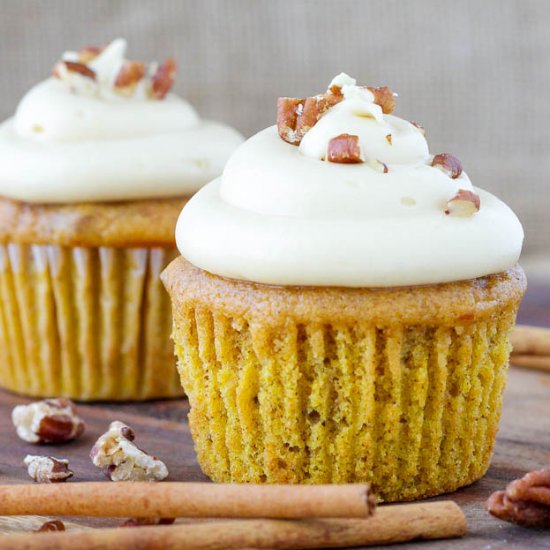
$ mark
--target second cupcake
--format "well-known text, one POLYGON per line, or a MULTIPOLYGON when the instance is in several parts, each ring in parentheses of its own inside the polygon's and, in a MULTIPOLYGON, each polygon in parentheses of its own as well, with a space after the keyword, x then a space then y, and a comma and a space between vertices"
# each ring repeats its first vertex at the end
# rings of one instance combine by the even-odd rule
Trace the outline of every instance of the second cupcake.
POLYGON ((0 125, 0 385, 12 391, 35 396, 61 395, 82 400, 122 400, 177 396, 181 393, 169 339, 171 321, 169 303, 158 275, 176 252, 173 232, 178 213, 190 195, 221 172, 226 159, 243 138, 224 124, 201 120, 189 103, 171 93, 176 67, 174 60, 149 64, 125 59, 126 43, 119 39, 104 47, 65 53, 55 67, 53 76, 30 90, 21 101, 13 118, 0 125))

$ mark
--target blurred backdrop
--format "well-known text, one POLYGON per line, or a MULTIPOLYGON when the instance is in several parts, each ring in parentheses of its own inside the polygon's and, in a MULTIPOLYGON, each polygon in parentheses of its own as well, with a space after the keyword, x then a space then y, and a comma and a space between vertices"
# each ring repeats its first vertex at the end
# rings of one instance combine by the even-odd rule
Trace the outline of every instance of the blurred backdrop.
POLYGON ((213 0, 0 0, 0 118, 10 117, 24 91, 47 75, 63 50, 104 43, 118 36, 128 38, 130 58, 150 60, 173 56, 180 62, 176 90, 190 100, 204 116, 226 121, 249 135, 275 122, 276 98, 281 95, 302 96, 322 92, 335 74, 344 71, 368 85, 389 85, 398 92, 397 115, 424 124, 432 153, 450 152, 458 156, 475 184, 497 194, 516 211, 526 230, 526 252, 550 255, 550 0, 417 0, 213 0))

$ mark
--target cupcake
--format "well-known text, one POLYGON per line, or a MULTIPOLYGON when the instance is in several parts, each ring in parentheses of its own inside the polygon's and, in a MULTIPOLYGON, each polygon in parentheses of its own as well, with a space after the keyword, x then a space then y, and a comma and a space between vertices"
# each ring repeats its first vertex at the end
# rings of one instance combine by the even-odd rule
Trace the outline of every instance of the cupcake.
POLYGON ((221 172, 226 159, 242 140, 237 132, 221 124, 202 120, 186 101, 170 93, 176 69, 174 60, 149 65, 125 59, 126 42, 117 39, 106 47, 65 53, 54 69, 53 76, 31 89, 20 102, 14 116, 0 125, 0 386, 19 393, 35 396, 63 396, 80 400, 131 400, 178 396, 182 393, 169 336, 171 327, 170 304, 159 278, 160 271, 176 256, 174 229, 179 212, 192 193, 221 172))
POLYGON ((173 302, 174 338, 180 374, 191 405, 189 420, 200 464, 207 475, 217 482, 316 483, 369 482, 384 501, 412 500, 451 491, 479 479, 487 470, 497 430, 510 348, 509 335, 527 282, 517 263, 523 240, 522 227, 513 212, 493 195, 473 187, 457 158, 449 154, 430 155, 422 127, 391 115, 395 97, 389 88, 365 88, 343 73, 333 80, 326 93, 304 99, 280 98, 277 124, 250 138, 232 154, 221 177, 208 184, 184 206, 177 225, 176 238, 180 256, 161 275, 173 302))

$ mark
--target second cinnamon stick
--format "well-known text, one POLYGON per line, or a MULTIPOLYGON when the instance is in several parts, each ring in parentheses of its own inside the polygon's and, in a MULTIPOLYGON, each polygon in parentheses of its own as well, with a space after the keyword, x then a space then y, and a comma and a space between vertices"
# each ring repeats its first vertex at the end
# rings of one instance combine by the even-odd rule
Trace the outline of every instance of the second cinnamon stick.
POLYGON ((373 517, 366 519, 263 520, 236 520, 167 526, 143 527, 132 529, 100 529, 89 532, 76 532, 15 535, 2 539, 10 550, 110 550, 135 550, 139 548, 152 548, 166 550, 209 550, 247 548, 296 549, 321 548, 337 548, 391 544, 407 541, 459 537, 466 533, 466 521, 460 508, 452 501, 383 506, 379 508, 373 517))

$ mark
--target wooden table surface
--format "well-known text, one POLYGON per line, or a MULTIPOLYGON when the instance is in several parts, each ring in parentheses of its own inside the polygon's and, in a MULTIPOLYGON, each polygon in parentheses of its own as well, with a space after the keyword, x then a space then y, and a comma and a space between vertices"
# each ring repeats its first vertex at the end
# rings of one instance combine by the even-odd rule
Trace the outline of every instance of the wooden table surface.
MULTIPOLYGON (((405 544, 398 548, 449 549, 453 550, 550 548, 550 530, 530 530, 508 524, 492 518, 485 512, 483 503, 492 491, 503 488, 508 481, 521 476, 529 470, 550 466, 550 374, 511 367, 505 396, 501 425, 490 470, 482 481, 443 498, 451 498, 461 506, 468 519, 468 535, 464 539, 405 544)), ((85 435, 73 444, 60 447, 36 447, 18 439, 9 418, 13 407, 28 400, 0 391, 0 483, 31 482, 22 463, 24 455, 46 453, 69 459, 77 481, 105 481, 103 475, 92 466, 88 454, 97 437, 104 432, 110 421, 118 419, 132 426, 136 431, 138 445, 164 459, 169 469, 171 480, 194 481, 207 481, 195 460, 192 442, 186 420, 189 405, 186 400, 157 401, 140 404, 113 404, 79 405, 79 412, 88 425, 85 435)), ((550 279, 530 280, 530 286, 519 315, 519 322, 550 327, 550 279)), ((45 518, 0 518, 0 533, 18 530, 30 530, 40 525, 45 518)), ((71 518, 69 528, 83 528, 100 525, 117 525, 121 520, 92 520, 81 518, 71 518)))

